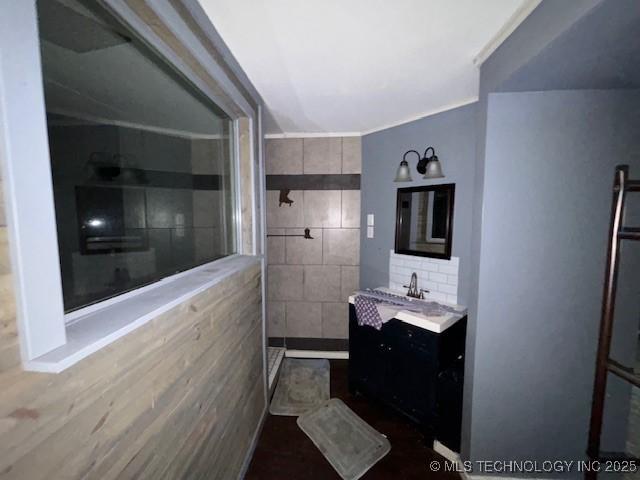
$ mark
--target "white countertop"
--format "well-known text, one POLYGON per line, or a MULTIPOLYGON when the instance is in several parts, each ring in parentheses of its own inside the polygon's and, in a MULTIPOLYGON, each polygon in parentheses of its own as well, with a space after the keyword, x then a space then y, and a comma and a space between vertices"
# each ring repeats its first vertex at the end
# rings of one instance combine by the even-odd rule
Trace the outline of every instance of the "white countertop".
MULTIPOLYGON (((427 298, 423 300, 408 297, 402 292, 395 291, 385 287, 375 289, 401 296, 411 301, 420 302, 435 302, 456 309, 457 313, 453 313, 441 316, 427 316, 404 310, 399 311, 394 318, 406 323, 437 333, 441 333, 456 323, 467 314, 467 308, 463 306, 440 301, 431 300, 427 298)), ((349 297, 349 303, 354 304, 355 294, 349 297)))

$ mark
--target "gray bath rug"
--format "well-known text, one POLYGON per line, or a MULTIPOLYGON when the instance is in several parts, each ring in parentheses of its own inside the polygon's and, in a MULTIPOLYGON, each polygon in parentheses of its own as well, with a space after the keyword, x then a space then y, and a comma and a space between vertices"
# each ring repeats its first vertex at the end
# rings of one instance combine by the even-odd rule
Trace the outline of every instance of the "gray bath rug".
POLYGON ((328 400, 330 396, 330 386, 329 361, 325 359, 304 359, 286 358, 283 363, 282 369, 269 410, 272 415, 297 416, 315 408, 328 400))
POLYGON ((385 436, 375 430, 360 418, 339 399, 331 399, 316 409, 301 416, 297 419, 298 426, 307 434, 343 480, 357 480, 390 451, 391 445, 385 436))

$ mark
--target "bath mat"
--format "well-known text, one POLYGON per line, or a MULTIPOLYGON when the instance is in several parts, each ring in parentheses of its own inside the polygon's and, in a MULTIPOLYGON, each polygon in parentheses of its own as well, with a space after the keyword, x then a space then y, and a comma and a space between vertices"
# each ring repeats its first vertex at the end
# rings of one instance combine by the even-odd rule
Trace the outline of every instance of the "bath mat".
POLYGON ((298 425, 313 442, 333 467, 343 480, 357 480, 390 451, 391 445, 385 436, 378 432, 360 418, 339 399, 331 399, 314 410, 300 416, 297 420, 298 425))
POLYGON ((304 359, 286 358, 283 363, 282 369, 269 410, 271 414, 285 416, 297 416, 315 408, 328 400, 330 396, 330 386, 329 361, 325 359, 304 359))

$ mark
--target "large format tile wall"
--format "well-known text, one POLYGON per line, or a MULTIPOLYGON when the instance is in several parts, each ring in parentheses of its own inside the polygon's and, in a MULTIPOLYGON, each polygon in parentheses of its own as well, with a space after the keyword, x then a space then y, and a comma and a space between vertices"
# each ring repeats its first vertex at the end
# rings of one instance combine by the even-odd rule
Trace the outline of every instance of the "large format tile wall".
POLYGON ((338 138, 304 138, 268 139, 266 143, 266 163, 267 185, 266 206, 268 235, 301 235, 309 227, 312 240, 299 237, 267 237, 268 252, 267 303, 268 333, 270 339, 289 339, 287 345, 290 349, 302 339, 346 339, 348 335, 348 297, 359 285, 360 227, 360 201, 359 176, 361 169, 361 144, 359 137, 338 138), (269 179, 278 176, 279 185, 292 185, 288 197, 293 204, 280 204, 280 191, 269 187, 269 179))

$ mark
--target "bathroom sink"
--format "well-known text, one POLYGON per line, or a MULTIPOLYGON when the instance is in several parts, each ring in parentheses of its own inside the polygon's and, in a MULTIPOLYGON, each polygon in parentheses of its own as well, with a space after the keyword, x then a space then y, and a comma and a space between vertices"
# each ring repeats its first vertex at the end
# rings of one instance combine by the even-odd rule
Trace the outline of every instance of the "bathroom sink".
MULTIPOLYGON (((393 317, 403 322, 437 333, 441 333, 461 319, 465 317, 467 313, 466 307, 432 299, 418 299, 404 295, 404 294, 385 287, 375 289, 384 292, 389 293, 403 297, 412 302, 417 302, 434 303, 455 309, 455 313, 446 312, 441 315, 426 315, 406 310, 401 310, 393 317)), ((355 300, 355 295, 349 296, 349 301, 352 305, 355 300)))

